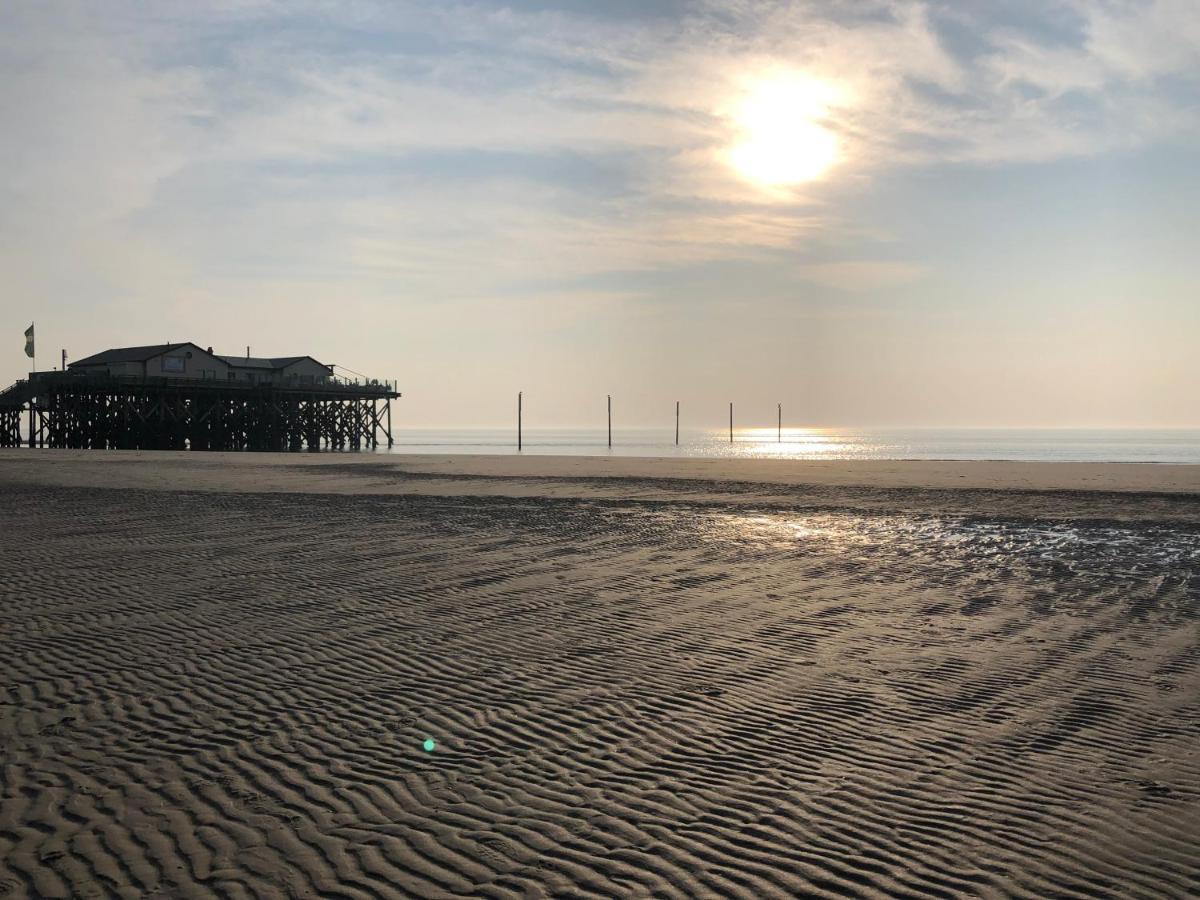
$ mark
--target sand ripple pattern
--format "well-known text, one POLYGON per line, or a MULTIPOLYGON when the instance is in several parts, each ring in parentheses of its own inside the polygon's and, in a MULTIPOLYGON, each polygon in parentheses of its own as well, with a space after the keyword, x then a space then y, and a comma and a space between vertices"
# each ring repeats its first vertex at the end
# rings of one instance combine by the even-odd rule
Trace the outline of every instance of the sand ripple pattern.
POLYGON ((5 490, 0 580, 0 897, 502 897, 1085 896, 1186 897, 1200 892, 1200 534, 1183 526, 1068 524, 624 501, 220 494, 16 488, 5 490))

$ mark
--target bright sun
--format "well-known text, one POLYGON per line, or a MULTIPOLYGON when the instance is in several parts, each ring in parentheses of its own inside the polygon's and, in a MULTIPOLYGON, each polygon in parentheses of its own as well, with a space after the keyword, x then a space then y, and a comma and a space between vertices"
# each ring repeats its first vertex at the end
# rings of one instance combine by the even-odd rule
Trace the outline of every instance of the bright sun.
POLYGON ((835 91, 825 83, 793 74, 770 76, 753 83, 733 112, 738 134, 729 152, 729 162, 742 177, 764 186, 775 187, 797 184, 819 178, 834 162, 838 153, 838 144, 834 135, 820 123, 835 97, 835 91))

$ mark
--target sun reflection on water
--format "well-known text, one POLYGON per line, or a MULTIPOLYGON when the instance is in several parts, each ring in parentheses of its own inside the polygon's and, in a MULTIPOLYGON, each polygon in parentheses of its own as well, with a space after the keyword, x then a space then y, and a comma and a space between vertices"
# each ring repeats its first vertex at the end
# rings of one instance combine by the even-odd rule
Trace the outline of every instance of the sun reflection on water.
MULTIPOLYGON (((848 440, 845 434, 831 429, 811 428, 782 428, 735 428, 728 450, 729 455, 758 458, 851 458, 868 454, 868 448, 861 443, 848 440)), ((714 438, 718 432, 711 432, 710 436, 714 438)))

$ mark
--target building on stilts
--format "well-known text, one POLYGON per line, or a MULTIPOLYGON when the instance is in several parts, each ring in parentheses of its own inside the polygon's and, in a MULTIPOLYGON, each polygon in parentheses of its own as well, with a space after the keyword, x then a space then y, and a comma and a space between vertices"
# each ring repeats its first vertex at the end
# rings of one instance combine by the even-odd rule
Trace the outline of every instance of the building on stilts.
POLYGON ((308 356, 268 357, 219 355, 196 344, 187 342, 111 349, 71 363, 65 371, 35 372, 0 393, 0 446, 106 449, 166 449, 275 451, 373 449, 383 441, 392 447, 391 400, 400 398, 394 383, 358 377, 352 379, 335 375, 335 368, 308 356))

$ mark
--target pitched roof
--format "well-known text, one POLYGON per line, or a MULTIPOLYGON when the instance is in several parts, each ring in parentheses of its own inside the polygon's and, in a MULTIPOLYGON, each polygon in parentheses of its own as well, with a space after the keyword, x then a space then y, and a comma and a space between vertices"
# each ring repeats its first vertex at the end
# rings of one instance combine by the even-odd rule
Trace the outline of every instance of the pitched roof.
POLYGON ((126 362, 141 362, 182 347, 197 346, 188 342, 180 343, 109 349, 80 360, 72 361, 68 367, 126 362))
MULTIPOLYGON (((177 343, 110 349, 70 363, 68 367, 129 362, 142 362, 177 349, 188 347, 207 352, 192 342, 177 343)), ((325 365, 309 356, 295 356, 268 358, 220 355, 213 355, 233 367, 269 370, 279 370, 307 358, 320 365, 325 365)))
POLYGON ((300 356, 265 358, 221 355, 217 357, 231 366, 242 368, 281 369, 298 361, 310 357, 300 356))

